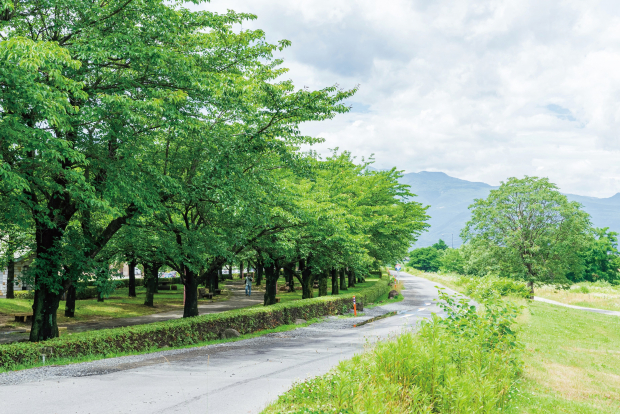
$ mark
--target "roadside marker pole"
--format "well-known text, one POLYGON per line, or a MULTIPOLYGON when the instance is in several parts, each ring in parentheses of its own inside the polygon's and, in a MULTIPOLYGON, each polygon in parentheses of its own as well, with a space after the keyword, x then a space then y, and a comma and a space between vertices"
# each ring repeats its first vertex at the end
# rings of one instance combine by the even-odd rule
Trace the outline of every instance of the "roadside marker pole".
POLYGON ((357 316, 356 307, 356 300, 354 295, 353 297, 353 301, 354 315, 357 316))

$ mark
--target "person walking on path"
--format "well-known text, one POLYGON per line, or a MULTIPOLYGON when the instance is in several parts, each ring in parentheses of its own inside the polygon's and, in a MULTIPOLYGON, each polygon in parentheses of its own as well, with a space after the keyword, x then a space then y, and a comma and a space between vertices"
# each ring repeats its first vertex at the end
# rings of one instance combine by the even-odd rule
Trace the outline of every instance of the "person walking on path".
POLYGON ((251 296, 251 288, 253 279, 249 273, 248 273, 245 278, 245 292, 246 296, 251 296))

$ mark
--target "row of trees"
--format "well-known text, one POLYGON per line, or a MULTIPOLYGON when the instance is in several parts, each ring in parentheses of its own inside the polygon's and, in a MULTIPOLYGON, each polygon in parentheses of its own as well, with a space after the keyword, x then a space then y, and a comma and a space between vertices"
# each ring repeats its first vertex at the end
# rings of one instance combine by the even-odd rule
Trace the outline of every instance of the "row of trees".
POLYGON ((414 250, 411 254, 411 266, 428 271, 441 271, 480 276, 491 274, 527 281, 532 289, 537 284, 569 285, 576 282, 601 280, 613 283, 620 282, 620 256, 617 246, 617 233, 610 232, 608 228, 592 228, 589 217, 577 202, 570 202, 558 190, 556 186, 544 178, 526 177, 522 179, 511 178, 496 190, 492 190, 487 199, 479 199, 471 206, 472 216, 460 236, 467 242, 458 249, 449 249, 442 241, 431 247, 414 250))
POLYGON ((262 31, 234 30, 241 24, 256 17, 231 11, 225 14, 188 10, 182 3, 153 0, 86 2, 80 0, 42 2, 0 1, 0 228, 7 258, 15 251, 31 249, 37 255, 29 274, 35 290, 31 342, 57 337, 56 314, 62 294, 68 291, 67 310, 71 316, 76 289, 85 279, 94 280, 103 292, 110 278, 110 263, 142 263, 148 283, 153 283, 162 264, 177 270, 188 293, 183 316, 198 315, 196 289, 200 283, 217 283, 217 271, 225 263, 253 260, 259 269, 265 268, 267 306, 275 301, 276 268, 290 269, 300 262, 304 286, 346 267, 350 272, 364 273, 382 261, 394 261, 404 256, 411 242, 425 228, 425 208, 411 200, 407 187, 398 184, 398 171, 370 172, 365 161, 358 166, 349 154, 336 152, 326 160, 299 148, 321 140, 300 133, 302 122, 326 120, 349 109, 343 102, 356 92, 332 86, 320 90, 296 89, 290 80, 279 80, 287 71, 273 55, 289 43, 268 44, 262 31))

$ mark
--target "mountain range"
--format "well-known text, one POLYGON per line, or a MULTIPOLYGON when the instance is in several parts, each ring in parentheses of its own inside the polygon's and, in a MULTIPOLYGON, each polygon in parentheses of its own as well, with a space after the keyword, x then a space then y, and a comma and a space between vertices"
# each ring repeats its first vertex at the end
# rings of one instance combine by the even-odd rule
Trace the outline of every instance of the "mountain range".
MULTIPOLYGON (((462 243, 459 233, 469 219, 470 215, 468 208, 477 198, 486 198, 491 190, 499 187, 480 182, 472 182, 449 176, 442 172, 431 172, 424 171, 417 173, 408 173, 401 178, 401 182, 411 186, 411 192, 417 195, 416 200, 426 206, 430 206, 427 212, 431 217, 429 221, 430 228, 420 236, 414 247, 427 247, 442 239, 450 246, 459 247, 462 243)), ((565 194, 569 200, 581 203, 585 211, 590 214, 593 227, 608 227, 613 231, 620 232, 620 192, 613 196, 608 198, 599 198, 569 194, 565 194)))

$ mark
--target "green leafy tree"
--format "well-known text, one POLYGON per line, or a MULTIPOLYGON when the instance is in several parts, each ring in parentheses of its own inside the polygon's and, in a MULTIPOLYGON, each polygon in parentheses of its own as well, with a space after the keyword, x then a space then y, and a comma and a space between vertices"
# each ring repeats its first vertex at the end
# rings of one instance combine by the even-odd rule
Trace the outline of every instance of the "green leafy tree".
POLYGON ((419 248, 412 250, 409 255, 410 259, 408 265, 416 269, 421 270, 427 272, 437 272, 440 268, 442 264, 441 260, 442 256, 439 250, 431 246, 432 247, 419 248))
MULTIPOLYGON (((280 62, 272 57, 273 51, 288 44, 268 45, 262 31, 234 31, 232 26, 256 17, 232 12, 222 15, 205 11, 195 12, 183 7, 183 2, 168 3, 162 0, 112 1, 95 4, 78 0, 42 2, 11 2, 3 11, 0 28, 6 41, 0 42, 0 86, 0 139, 2 187, 8 202, 18 202, 31 214, 36 234, 36 259, 33 269, 35 292, 31 341, 39 341, 57 336, 56 311, 62 293, 80 277, 79 267, 95 259, 117 231, 135 217, 161 210, 160 205, 169 199, 176 182, 167 178, 167 157, 197 137, 210 137, 210 142, 232 137, 233 150, 258 160, 262 152, 290 147, 291 137, 299 144, 312 142, 295 128, 302 121, 324 119, 348 109, 338 102, 352 94, 331 88, 321 91, 295 91, 291 82, 275 82, 275 78, 286 71, 277 67, 280 62), (82 260, 75 253, 65 272, 66 231, 74 220, 83 226, 82 260)), ((233 158, 226 163, 227 149, 222 148, 214 169, 226 169, 236 164, 233 158)))
POLYGON ((554 283, 559 284, 570 283, 566 276, 572 272, 578 272, 581 265, 579 254, 586 242, 590 226, 589 215, 583 211, 578 203, 568 201, 547 178, 527 177, 521 179, 511 178, 497 189, 491 191, 487 199, 477 199, 470 209, 472 213, 471 219, 461 233, 462 238, 476 250, 480 251, 486 262, 494 262, 498 275, 527 280, 533 295, 534 283, 554 283))
POLYGON ((593 281, 602 280, 610 282, 614 282, 620 280, 620 256, 617 247, 617 240, 618 233, 614 232, 610 232, 608 228, 596 228, 592 230, 592 235, 581 254, 584 264, 583 278, 588 281, 593 281))
POLYGON ((461 275, 465 274, 465 267, 466 261, 462 253, 461 249, 454 249, 450 248, 443 251, 440 260, 440 270, 443 272, 454 273, 461 274, 461 275))
POLYGON ((439 241, 431 246, 437 250, 446 250, 450 247, 441 239, 439 239, 439 241))

